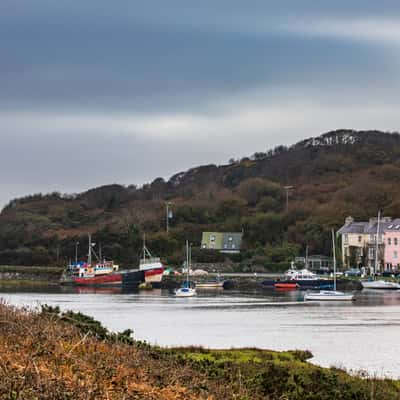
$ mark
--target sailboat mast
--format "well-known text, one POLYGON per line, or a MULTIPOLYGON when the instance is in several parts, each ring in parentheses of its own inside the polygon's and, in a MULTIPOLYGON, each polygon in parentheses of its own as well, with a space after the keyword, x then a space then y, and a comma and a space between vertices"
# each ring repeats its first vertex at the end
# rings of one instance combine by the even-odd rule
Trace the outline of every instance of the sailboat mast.
POLYGON ((332 229, 332 239, 333 253, 333 257, 334 275, 334 291, 336 291, 336 259, 335 242, 335 238, 334 229, 332 229))
POLYGON ((380 216, 380 211, 378 213, 377 228, 376 243, 375 258, 375 262, 374 273, 373 275, 375 279, 375 277, 378 267, 378 258, 379 244, 379 240, 380 216))
POLYGON ((91 265, 92 263, 92 245, 91 234, 88 234, 88 264, 91 265))
POLYGON ((187 274, 187 282, 189 282, 189 243, 187 239, 186 244, 186 258, 187 274))

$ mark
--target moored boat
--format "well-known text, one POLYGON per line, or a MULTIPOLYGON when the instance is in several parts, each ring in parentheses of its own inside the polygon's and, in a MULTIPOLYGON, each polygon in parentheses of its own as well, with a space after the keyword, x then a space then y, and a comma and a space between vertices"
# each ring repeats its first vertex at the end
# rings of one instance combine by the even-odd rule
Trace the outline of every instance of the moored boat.
POLYGON ((318 292, 307 292, 304 297, 304 301, 352 301, 356 297, 351 293, 344 293, 336 290, 336 261, 335 242, 335 238, 334 231, 332 228, 332 238, 333 260, 334 267, 333 276, 334 276, 333 281, 333 290, 321 290, 318 292))
POLYGON ((366 289, 370 289, 389 290, 399 290, 400 288, 400 284, 395 282, 382 280, 371 280, 369 281, 361 281, 362 287, 366 289))
POLYGON ((183 282, 182 287, 179 288, 174 290, 175 297, 192 297, 197 295, 196 288, 192 287, 191 283, 189 279, 189 274, 191 263, 191 261, 189 245, 188 241, 186 241, 186 271, 187 277, 185 282, 183 282))
POLYGON ((354 295, 352 294, 347 294, 339 291, 331 290, 325 290, 327 291, 323 291, 317 292, 316 293, 310 292, 305 294, 304 299, 306 301, 350 301, 354 300, 354 295))
POLYGON ((294 282, 276 282, 274 285, 275 288, 282 289, 296 289, 299 287, 298 283, 294 282))
POLYGON ((140 271, 143 271, 145 283, 151 284, 155 288, 161 285, 162 280, 165 268, 161 262, 160 258, 154 257, 150 252, 146 246, 144 237, 143 244, 143 257, 140 261, 139 268, 140 271))

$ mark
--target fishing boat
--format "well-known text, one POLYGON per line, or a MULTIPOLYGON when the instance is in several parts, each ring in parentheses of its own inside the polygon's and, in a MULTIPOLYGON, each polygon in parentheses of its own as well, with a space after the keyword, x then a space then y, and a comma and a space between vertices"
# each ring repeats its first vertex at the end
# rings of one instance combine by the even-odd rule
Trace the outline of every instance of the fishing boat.
POLYGON ((175 290, 175 297, 192 297, 197 295, 196 290, 195 288, 191 286, 189 278, 189 274, 191 262, 189 243, 186 240, 186 271, 187 275, 186 280, 181 287, 175 290))
POLYGON ((72 281, 75 285, 82 286, 124 286, 137 287, 140 283, 144 281, 144 271, 138 270, 119 270, 119 266, 110 261, 105 260, 101 261, 94 249, 94 244, 91 239, 91 235, 89 235, 88 259, 87 262, 76 263, 75 267, 72 271, 72 281), (92 253, 98 259, 98 263, 93 263, 92 253))
POLYGON ((333 286, 333 290, 321 290, 318 292, 309 292, 305 294, 304 299, 306 301, 350 301, 354 300, 354 294, 347 294, 343 292, 337 291, 336 278, 336 259, 335 242, 335 238, 334 231, 332 228, 332 236, 333 258, 334 270, 333 275, 334 275, 333 279, 334 283, 333 286))
POLYGON ((143 257, 140 261, 139 266, 139 270, 143 271, 144 275, 145 283, 150 285, 154 288, 160 287, 165 269, 159 257, 154 257, 150 252, 146 246, 145 238, 144 236, 143 243, 143 257))
POLYGON ((391 290, 396 290, 400 289, 400 284, 394 282, 382 280, 376 280, 376 272, 378 268, 378 255, 379 245, 380 223, 380 211, 378 212, 377 229, 376 241, 375 254, 375 263, 374 268, 371 279, 365 281, 361 281, 362 287, 366 289, 391 290))

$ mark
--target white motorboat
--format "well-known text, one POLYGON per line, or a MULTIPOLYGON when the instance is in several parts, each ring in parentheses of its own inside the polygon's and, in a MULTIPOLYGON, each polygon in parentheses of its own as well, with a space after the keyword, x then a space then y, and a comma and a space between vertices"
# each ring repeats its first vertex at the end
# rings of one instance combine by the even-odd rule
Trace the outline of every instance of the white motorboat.
POLYGON ((188 241, 186 241, 186 269, 187 275, 186 282, 183 282, 183 286, 175 290, 175 297, 192 297, 197 295, 196 290, 196 289, 190 286, 189 275, 191 260, 190 254, 189 245, 188 241))
POLYGON ((304 297, 304 301, 353 301, 355 297, 353 294, 348 294, 336 290, 336 263, 335 242, 335 238, 333 228, 332 231, 332 241, 333 251, 334 271, 333 276, 334 274, 334 290, 322 290, 318 292, 307 292, 304 297))
POLYGON ((352 294, 348 294, 338 291, 332 290, 334 291, 325 291, 315 292, 317 293, 310 292, 305 294, 304 300, 309 301, 350 301, 354 300, 354 295, 352 294))
POLYGON ((362 287, 366 289, 392 290, 396 290, 400 289, 400 284, 399 284, 395 282, 380 280, 371 280, 369 281, 361 281, 362 287))

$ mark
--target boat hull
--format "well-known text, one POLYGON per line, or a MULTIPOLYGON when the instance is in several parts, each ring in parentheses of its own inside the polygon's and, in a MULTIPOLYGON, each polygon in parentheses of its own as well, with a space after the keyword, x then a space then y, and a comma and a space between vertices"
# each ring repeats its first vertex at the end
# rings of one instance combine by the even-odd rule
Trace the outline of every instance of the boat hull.
POLYGON ((192 288, 180 288, 175 290, 175 297, 192 297, 197 295, 196 290, 192 288))
POLYGON ((398 290, 400 289, 400 285, 394 282, 391 282, 379 280, 380 281, 361 281, 362 287, 366 289, 389 290, 398 290))
POLYGON ((354 296, 353 294, 347 294, 342 292, 332 291, 322 291, 318 293, 308 293, 304 296, 304 300, 307 301, 336 301, 334 302, 341 301, 353 301, 355 297, 354 296))
POLYGON ((223 288, 224 286, 224 281, 220 281, 222 282, 196 282, 196 288, 205 289, 216 289, 223 288))
POLYGON ((288 284, 291 285, 298 285, 298 289, 333 289, 333 280, 325 279, 310 279, 298 280, 295 279, 291 280, 283 280, 279 281, 275 280, 266 280, 262 282, 262 286, 272 286, 276 287, 277 284, 282 285, 288 284))
POLYGON ((143 271, 135 270, 130 271, 121 271, 121 272, 104 275, 88 277, 73 277, 74 283, 79 286, 129 286, 136 287, 142 282, 144 282, 144 275, 143 271))
POLYGON ((287 282, 287 283, 284 282, 280 283, 275 283, 274 286, 275 288, 282 289, 296 289, 300 286, 296 283, 287 282))

